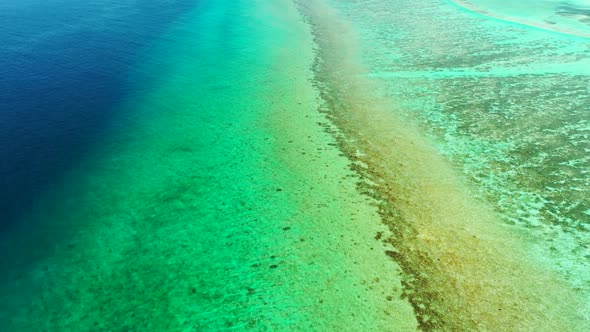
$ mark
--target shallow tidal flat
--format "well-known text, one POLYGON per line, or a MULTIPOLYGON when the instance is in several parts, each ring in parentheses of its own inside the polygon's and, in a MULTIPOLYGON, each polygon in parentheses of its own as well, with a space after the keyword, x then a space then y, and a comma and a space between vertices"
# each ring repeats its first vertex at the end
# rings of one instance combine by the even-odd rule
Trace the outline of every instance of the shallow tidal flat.
POLYGON ((538 1, 528 0, 515 2, 502 0, 448 0, 448 2, 457 6, 457 7, 477 15, 481 15, 490 19, 501 21, 506 24, 512 24, 559 34, 583 38, 590 38, 590 3, 586 0, 569 1, 553 0, 538 1))
POLYGON ((337 51, 332 53, 327 46, 320 66, 324 80, 320 85, 327 95, 334 95, 327 113, 342 130, 341 144, 350 157, 367 166, 357 170, 367 180, 366 193, 382 201, 381 214, 393 231, 391 255, 410 276, 406 284, 421 327, 425 329, 476 330, 586 330, 589 325, 589 203, 588 110, 590 99, 588 70, 590 57, 588 39, 490 19, 461 10, 442 1, 333 1, 334 23, 320 24, 326 15, 317 15, 316 38, 337 51))

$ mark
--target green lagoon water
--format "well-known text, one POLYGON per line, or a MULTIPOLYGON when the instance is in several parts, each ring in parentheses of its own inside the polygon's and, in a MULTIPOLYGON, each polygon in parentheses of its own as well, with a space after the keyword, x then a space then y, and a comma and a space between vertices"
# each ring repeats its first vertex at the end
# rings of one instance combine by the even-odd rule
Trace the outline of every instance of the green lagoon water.
POLYGON ((218 331, 222 330, 299 331, 412 331, 416 330, 583 331, 590 329, 590 118, 590 41, 579 35, 506 22, 443 0, 219 1, 205 2, 173 23, 143 55, 127 83, 138 87, 122 104, 108 132, 74 168, 40 198, 23 221, 35 221, 36 228, 23 237, 18 229, 1 246, 5 253, 18 248, 13 257, 2 260, 0 331, 218 331))

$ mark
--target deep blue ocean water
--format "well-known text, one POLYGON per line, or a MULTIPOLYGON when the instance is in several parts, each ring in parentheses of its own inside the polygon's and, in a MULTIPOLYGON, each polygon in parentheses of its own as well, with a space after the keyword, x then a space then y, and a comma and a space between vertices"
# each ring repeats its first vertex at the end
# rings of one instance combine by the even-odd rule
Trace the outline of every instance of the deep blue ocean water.
POLYGON ((57 185, 65 172, 88 153, 97 138, 108 133, 111 119, 116 113, 117 107, 125 98, 149 83, 144 80, 133 80, 134 66, 145 55, 147 49, 169 25, 198 3, 194 0, 119 0, 82 1, 60 0, 39 1, 35 0, 10 0, 0 2, 0 233, 17 225, 19 218, 31 209, 37 199, 53 185, 57 185))

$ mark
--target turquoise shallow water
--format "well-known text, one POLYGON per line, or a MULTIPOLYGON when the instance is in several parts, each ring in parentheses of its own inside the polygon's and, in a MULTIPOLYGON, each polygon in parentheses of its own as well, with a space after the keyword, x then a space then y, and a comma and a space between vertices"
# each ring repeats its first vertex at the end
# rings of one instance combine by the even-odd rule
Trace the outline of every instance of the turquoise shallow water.
MULTIPOLYGON (((478 199, 491 203, 516 234, 521 230, 537 239, 529 251, 541 262, 562 274, 583 299, 590 300, 590 200, 590 163, 588 139, 590 102, 589 78, 590 58, 590 43, 586 39, 475 14, 443 1, 373 1, 369 3, 353 1, 335 1, 340 9, 358 28, 367 71, 363 75, 385 86, 383 94, 396 101, 391 111, 419 122, 439 151, 450 159, 458 170, 468 178, 478 199)), ((539 2, 469 1, 498 15, 516 15, 539 21, 552 9, 566 5, 561 2, 539 2)), ((579 25, 580 32, 589 33, 590 27, 579 25)), ((585 9, 585 3, 568 3, 585 9)), ((588 313, 588 301, 583 312, 588 313)))
POLYGON ((1 245, 4 255, 0 263, 4 272, 0 280, 0 330, 15 331, 145 330, 150 331, 187 331, 241 329, 268 330, 386 329, 389 323, 412 330, 416 323, 408 303, 400 299, 401 287, 396 264, 380 253, 383 245, 374 238, 376 233, 385 231, 373 206, 355 190, 356 176, 347 169, 347 160, 336 150, 334 140, 317 124, 326 120, 316 112, 318 96, 311 85, 313 54, 311 36, 294 5, 288 1, 216 1, 201 4, 183 12, 143 51, 126 76, 127 94, 117 104, 101 135, 88 146, 83 157, 72 162, 57 183, 46 189, 18 222, 29 227, 7 230, 1 245))
MULTIPOLYGON (((585 330, 588 325, 586 230, 577 226, 588 221, 584 215, 573 224, 549 218, 537 201, 525 194, 533 177, 524 171, 526 161, 518 159, 519 149, 500 154, 503 144, 526 146, 530 139, 540 141, 544 136, 532 119, 541 120, 561 113, 551 105, 544 104, 547 95, 553 92, 542 79, 585 77, 586 47, 583 39, 475 15, 443 1, 408 2, 406 1, 331 1, 333 9, 318 4, 307 10, 320 51, 316 68, 317 85, 326 101, 325 111, 336 126, 341 149, 354 163, 354 169, 362 177, 361 190, 378 201, 380 215, 394 235, 385 240, 393 248, 386 253, 402 265, 405 292, 415 311, 421 330, 585 330), (523 105, 526 116, 516 121, 493 114, 508 109, 512 104, 523 105), (480 102, 502 102, 495 90, 507 91, 507 98, 525 95, 499 107, 481 108, 480 102), (520 79, 536 89, 510 88, 512 79, 520 79), (514 175, 502 182, 490 183, 478 179, 514 175)), ((581 100, 570 123, 577 125, 583 118, 587 83, 575 90, 581 100)), ((550 123, 558 128, 568 127, 567 120, 562 118, 550 123)), ((573 194, 568 199, 586 204, 585 198, 573 194)), ((577 101, 569 95, 560 100, 565 105, 577 101)))

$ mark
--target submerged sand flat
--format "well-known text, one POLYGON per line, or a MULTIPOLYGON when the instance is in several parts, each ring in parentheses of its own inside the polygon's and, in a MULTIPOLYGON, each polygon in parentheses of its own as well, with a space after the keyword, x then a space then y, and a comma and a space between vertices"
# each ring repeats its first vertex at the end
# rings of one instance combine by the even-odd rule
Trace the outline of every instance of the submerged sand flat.
POLYGON ((536 1, 532 0, 520 1, 492 0, 448 0, 448 2, 456 5, 462 9, 494 19, 525 26, 572 36, 584 38, 590 38, 590 2, 585 0, 579 1, 566 1, 554 0, 536 1))
MULTIPOLYGON (((378 60, 384 49, 368 49, 375 40, 362 40, 372 34, 357 27, 374 29, 382 39, 391 42, 386 46, 403 54, 404 49, 396 49, 396 40, 416 27, 396 26, 387 15, 391 1, 356 2, 352 1, 334 1, 340 12, 317 2, 302 5, 310 15, 319 49, 316 70, 316 83, 325 99, 325 111, 334 124, 341 148, 355 162, 354 167, 365 181, 361 188, 368 195, 378 200, 381 217, 394 234, 385 241, 393 246, 386 253, 400 263, 405 273, 406 295, 414 306, 421 328, 449 330, 584 330, 588 323, 585 313, 585 293, 579 291, 549 266, 545 266, 532 251, 531 243, 537 243, 534 234, 523 234, 518 227, 510 228, 495 210, 495 202, 479 199, 464 176, 445 159, 421 129, 401 110, 397 100, 383 95, 383 82, 362 79, 369 65, 373 69, 382 68, 387 62, 359 65, 364 61, 378 60), (401 35, 385 35, 377 23, 382 21, 401 35)), ((408 58, 405 62, 390 60, 390 66, 408 66, 414 59, 408 58)), ((412 92, 411 81, 405 80, 404 93, 412 92)), ((421 53, 437 46, 434 39, 431 47, 424 43, 421 53)), ((424 57, 425 61, 436 59, 424 57)))

